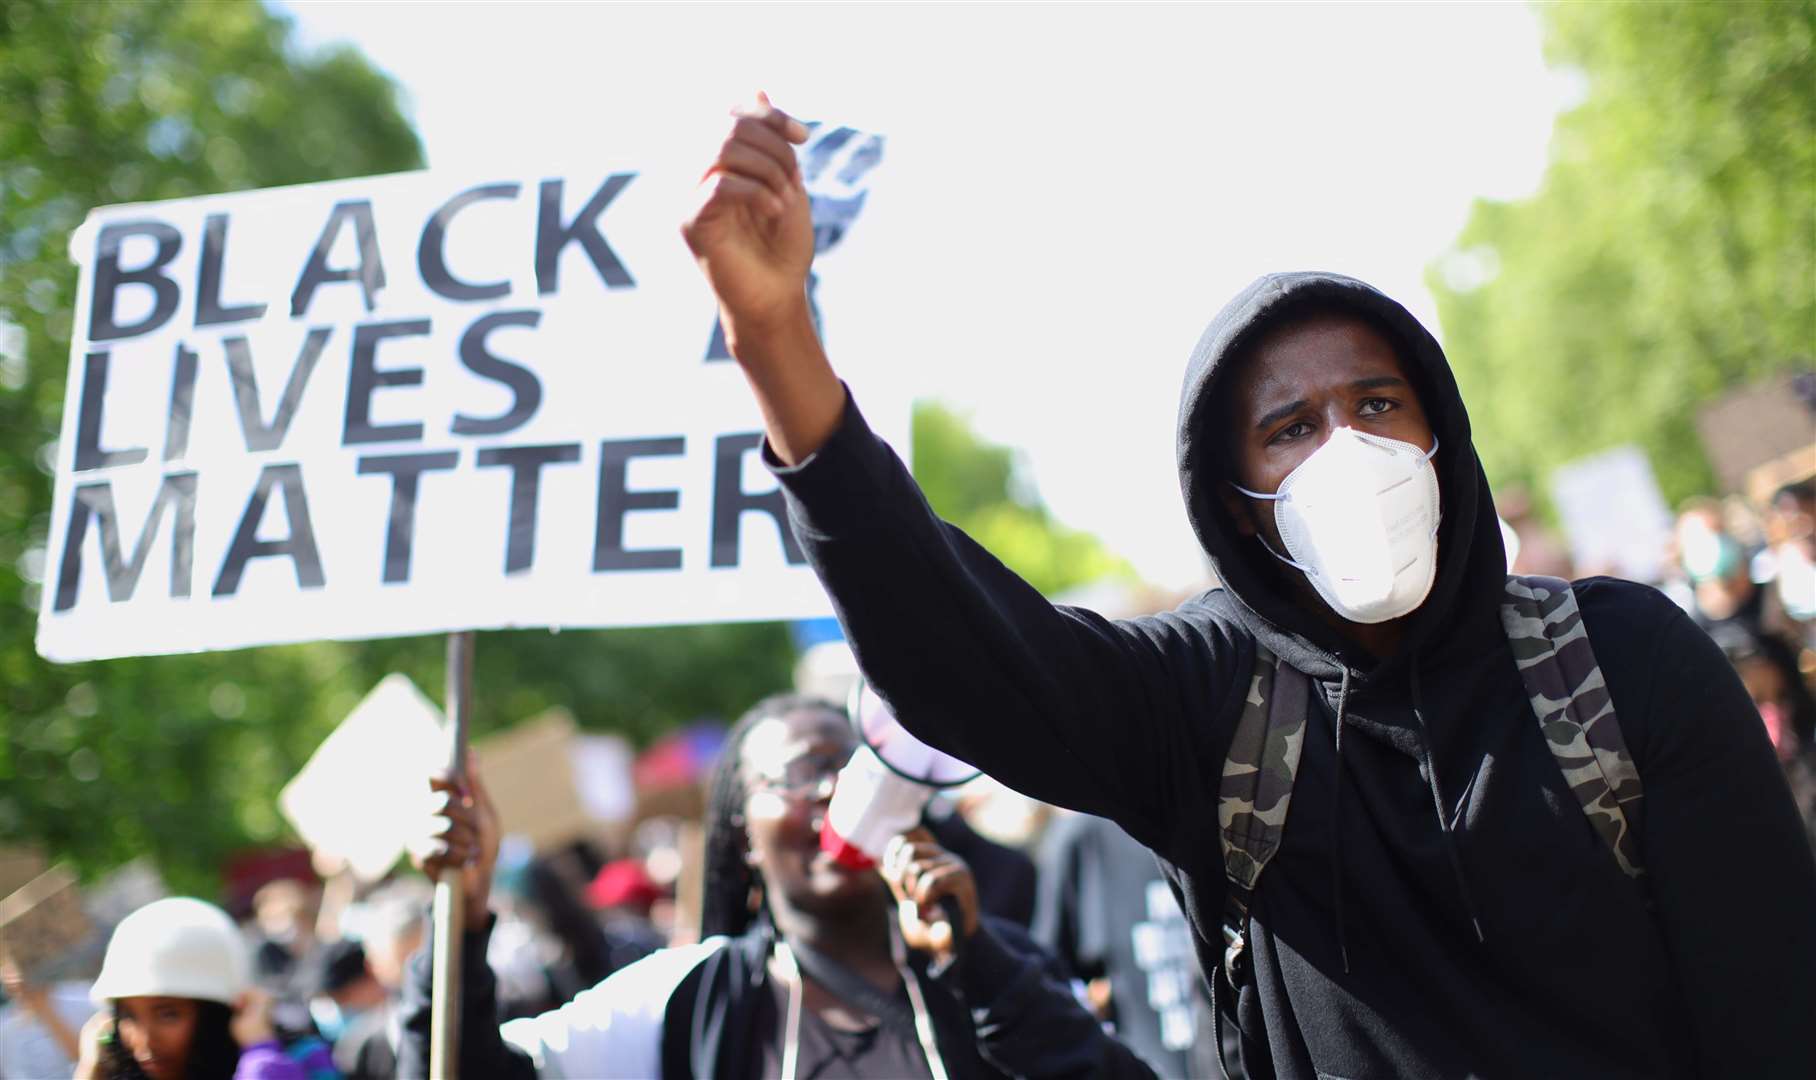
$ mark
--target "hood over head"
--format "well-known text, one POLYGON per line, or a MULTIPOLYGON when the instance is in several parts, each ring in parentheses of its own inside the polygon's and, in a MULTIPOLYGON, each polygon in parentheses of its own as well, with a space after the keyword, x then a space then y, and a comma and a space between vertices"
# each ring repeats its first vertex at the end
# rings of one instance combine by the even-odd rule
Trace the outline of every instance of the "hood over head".
POLYGON ((1243 290, 1215 316, 1193 349, 1184 382, 1178 420, 1177 453, 1180 482, 1191 524, 1221 583, 1235 600, 1233 613, 1269 649, 1311 676, 1330 679, 1344 667, 1380 678, 1401 659, 1472 611, 1494 620, 1506 570, 1505 553, 1487 482, 1471 442, 1468 417, 1447 360, 1436 340, 1403 306, 1362 281, 1332 272, 1290 272, 1265 275, 1243 290), (1255 538, 1241 535, 1222 495, 1234 473, 1226 432, 1227 377, 1237 361, 1269 330, 1304 316, 1327 313, 1355 314, 1388 336, 1405 365, 1440 446, 1433 462, 1439 480, 1442 521, 1439 529, 1437 577, 1427 598, 1407 619, 1406 643, 1399 656, 1379 663, 1286 588, 1284 575, 1299 572, 1277 562, 1255 538))

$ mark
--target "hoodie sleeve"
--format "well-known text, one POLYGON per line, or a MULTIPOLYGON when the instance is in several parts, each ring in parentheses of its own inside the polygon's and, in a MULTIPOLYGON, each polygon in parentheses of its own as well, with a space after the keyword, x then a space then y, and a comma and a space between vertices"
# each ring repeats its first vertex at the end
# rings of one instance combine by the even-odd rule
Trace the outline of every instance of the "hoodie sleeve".
POLYGON ((867 677, 913 733, 1031 797, 1116 820, 1150 847, 1163 842, 1180 805, 1179 789, 1198 786, 1200 764, 1186 737, 1188 714, 1197 727, 1225 714, 1235 648, 1212 621, 1180 613, 1115 623, 1085 610, 1053 605, 969 537, 936 517, 900 459, 868 427, 849 395, 840 427, 814 455, 792 467, 781 466, 766 445, 764 455, 787 495, 792 526, 829 595, 867 677))
POLYGON ((1005 921, 986 919, 965 943, 956 961, 934 977, 944 983, 953 983, 972 1015, 980 1055, 1008 1075, 1032 1078, 1125 1078, 1129 1080, 1153 1080, 1155 1072, 1083 1008, 1054 969, 1055 963, 1019 928, 1005 921))
MULTIPOLYGON (((500 1035, 497 1014, 496 980, 485 959, 495 918, 483 930, 464 933, 462 943, 461 1000, 458 1075, 494 1077, 500 1080, 535 1080, 538 1074, 528 1054, 507 1045, 500 1035)), ((433 969, 431 949, 426 942, 407 963, 400 1008, 401 1032, 395 1074, 400 1077, 423 1077, 429 1075, 433 969)))
POLYGON ((1723 654, 1701 629, 1661 597, 1650 700, 1642 711, 1644 733, 1635 752, 1645 789, 1641 839, 1657 913, 1691 1008, 1702 1074, 1757 1077, 1816 1075, 1816 1045, 1809 1037, 1816 1004, 1816 864, 1759 714, 1723 654))

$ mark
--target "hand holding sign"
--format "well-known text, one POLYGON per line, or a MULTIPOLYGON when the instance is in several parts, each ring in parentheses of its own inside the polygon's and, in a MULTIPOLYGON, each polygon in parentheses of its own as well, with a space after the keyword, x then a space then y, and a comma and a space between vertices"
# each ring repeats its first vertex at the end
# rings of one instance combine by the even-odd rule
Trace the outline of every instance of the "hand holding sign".
POLYGON ((463 791, 459 783, 443 776, 431 779, 429 786, 437 795, 437 805, 430 823, 431 834, 412 846, 412 861, 430 878, 439 878, 444 869, 461 867, 466 929, 483 930, 489 918, 489 889, 500 846, 501 832, 497 812, 480 776, 476 760, 469 758, 466 771, 467 788, 463 791))
POLYGON ((771 105, 765 95, 759 94, 757 106, 734 109, 735 122, 702 180, 702 201, 681 231, 718 298, 728 331, 735 334, 740 327, 774 325, 805 314, 805 280, 814 252, 810 204, 793 145, 807 141, 807 127, 771 105))

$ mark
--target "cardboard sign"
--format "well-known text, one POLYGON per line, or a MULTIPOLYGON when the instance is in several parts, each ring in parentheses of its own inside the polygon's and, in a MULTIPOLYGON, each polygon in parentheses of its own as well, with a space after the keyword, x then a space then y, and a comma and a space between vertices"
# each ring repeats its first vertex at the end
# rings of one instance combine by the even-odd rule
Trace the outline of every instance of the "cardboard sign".
MULTIPOLYGON (((1736 388, 1698 410, 1696 423, 1723 491, 1754 493, 1748 489, 1749 474, 1754 470, 1802 454, 1804 462, 1815 460, 1816 414, 1795 390, 1795 374, 1785 374, 1762 383, 1736 388)), ((1793 480, 1798 470, 1794 464, 1782 470, 1793 480)))
POLYGON ((29 847, 0 847, 0 898, 4 898, 45 872, 49 865, 39 850, 29 847))
POLYGON ((28 982, 44 982, 62 958, 89 942, 96 930, 84 909, 75 875, 65 867, 59 866, 41 875, 0 901, 0 950, 17 966, 28 982))
POLYGON ((475 744, 473 750, 505 833, 524 837, 537 851, 544 851, 592 832, 598 823, 578 794, 571 760, 576 727, 572 715, 564 710, 554 709, 475 744))
POLYGON ((344 860, 357 878, 370 883, 383 877, 411 843, 422 837, 436 798, 426 785, 446 764, 449 746, 440 711, 405 676, 393 673, 380 682, 324 741, 301 770, 279 794, 279 806, 288 821, 313 852, 344 860))
MULTIPOLYGON (((709 150, 677 145, 660 151, 614 146, 583 168, 528 172, 512 162, 483 177, 422 172, 95 210, 70 242, 81 271, 37 646, 46 659, 68 661, 302 641, 523 626, 619 626, 812 617, 830 608, 788 527, 779 490, 758 461, 761 421, 741 373, 727 354, 714 300, 679 235, 709 150)), ((840 289, 886 289, 862 243, 881 138, 821 124, 800 153, 815 215, 816 260, 808 294, 844 370, 891 364, 889 325, 838 318, 840 289)), ((908 399, 889 399, 886 378, 867 380, 866 417, 906 455, 908 399)))

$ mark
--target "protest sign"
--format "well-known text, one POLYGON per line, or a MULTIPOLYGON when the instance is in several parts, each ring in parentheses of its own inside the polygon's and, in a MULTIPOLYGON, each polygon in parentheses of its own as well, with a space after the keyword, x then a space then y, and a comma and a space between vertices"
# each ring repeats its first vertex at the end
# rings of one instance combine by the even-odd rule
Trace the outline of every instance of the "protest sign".
MULTIPOLYGON (((65 661, 303 641, 520 626, 618 626, 823 616, 829 606, 786 526, 781 495, 758 461, 760 417, 717 326, 715 302, 677 233, 700 178, 698 152, 615 147, 586 167, 459 177, 422 172, 95 210, 70 241, 80 276, 37 643, 44 657, 65 661)), ((863 225, 881 138, 822 124, 801 153, 815 214, 817 258, 809 295, 844 368, 907 367, 879 319, 839 319, 841 289, 883 288, 863 225)), ((909 404, 874 378, 864 404, 873 426, 905 452, 909 404)))
POLYGON ((427 781, 445 765, 448 748, 440 711, 403 675, 393 673, 380 682, 322 743, 304 766, 279 794, 280 809, 312 852, 345 861, 358 879, 372 883, 385 875, 411 842, 421 838, 434 808, 427 781))
POLYGON ((635 792, 632 773, 634 752, 628 740, 616 735, 574 735, 570 745, 570 764, 580 800, 591 817, 602 824, 628 823, 635 811, 635 792))
POLYGON ((1635 446, 1621 446, 1559 466, 1550 477, 1551 493, 1578 572, 1585 574, 1611 573, 1637 581, 1656 581, 1674 523, 1645 452, 1635 446))
POLYGON ((49 867, 39 849, 28 847, 0 847, 0 899, 5 897, 40 875, 49 867))
POLYGON ((75 876, 68 868, 58 865, 0 900, 0 952, 18 968, 28 982, 45 982, 63 957, 91 941, 96 929, 85 912, 75 876))
POLYGON ((1796 375, 1787 373, 1763 382, 1735 388, 1699 408, 1695 419, 1711 464, 1723 491, 1756 494, 1749 486, 1750 473, 1762 466, 1775 465, 1786 475, 1796 479, 1795 458, 1801 454, 1805 462, 1813 461, 1811 446, 1816 440, 1816 416, 1796 388, 1796 375))
POLYGON ((554 709, 473 745, 485 788, 491 797, 504 833, 522 836, 539 852, 592 833, 598 824, 578 795, 570 759, 576 724, 566 710, 554 709))

